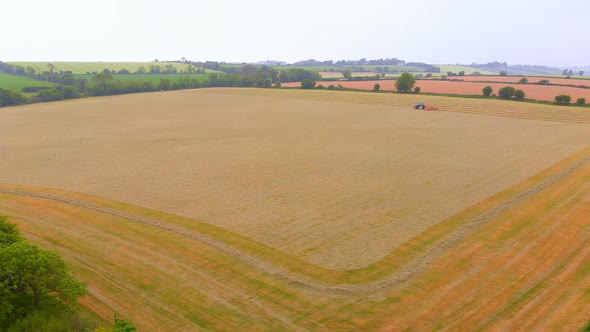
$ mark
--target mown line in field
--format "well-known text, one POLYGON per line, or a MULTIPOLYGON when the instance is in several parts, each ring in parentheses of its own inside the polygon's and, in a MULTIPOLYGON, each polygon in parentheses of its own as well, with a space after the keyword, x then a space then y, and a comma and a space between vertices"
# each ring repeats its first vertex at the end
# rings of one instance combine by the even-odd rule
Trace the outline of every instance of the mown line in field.
POLYGON ((286 282, 313 292, 335 295, 350 295, 367 294, 400 287, 406 284, 438 257, 460 240, 467 236, 480 226, 493 219, 530 197, 542 191, 576 170, 590 161, 590 154, 542 182, 504 203, 489 210, 457 228, 445 237, 437 241, 425 252, 395 273, 381 279, 359 284, 341 283, 330 284, 321 282, 279 266, 275 266, 270 262, 215 239, 205 234, 180 226, 169 224, 156 219, 132 214, 114 209, 83 201, 52 194, 13 189, 0 188, 1 193, 26 196, 57 201, 145 224, 181 235, 199 242, 237 259, 261 271, 274 276, 286 282))

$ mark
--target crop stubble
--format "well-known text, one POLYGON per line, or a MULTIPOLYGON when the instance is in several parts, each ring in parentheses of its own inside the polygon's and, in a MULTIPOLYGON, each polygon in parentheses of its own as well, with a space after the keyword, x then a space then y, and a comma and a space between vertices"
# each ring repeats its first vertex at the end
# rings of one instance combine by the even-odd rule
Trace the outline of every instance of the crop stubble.
POLYGON ((362 105, 374 95, 331 92, 303 94, 298 91, 272 91, 241 89, 208 89, 202 90, 102 98, 11 108, 0 112, 3 137, 0 147, 5 157, 0 165, 0 182, 55 188, 92 194, 193 218, 234 231, 309 262, 329 268, 344 270, 364 267, 378 261, 407 240, 449 216, 541 170, 585 146, 590 139, 590 132, 585 124, 539 121, 516 121, 502 117, 486 117, 444 112, 419 112, 398 105, 410 102, 404 97, 378 96, 384 103, 393 101, 396 106, 362 105))

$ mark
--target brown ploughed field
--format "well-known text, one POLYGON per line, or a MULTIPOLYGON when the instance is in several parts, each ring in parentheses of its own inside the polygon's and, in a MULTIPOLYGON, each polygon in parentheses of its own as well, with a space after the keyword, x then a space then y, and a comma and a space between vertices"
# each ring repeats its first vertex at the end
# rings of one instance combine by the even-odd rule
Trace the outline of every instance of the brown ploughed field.
POLYGON ((115 311, 134 320, 145 330, 301 330, 387 330, 560 329, 576 330, 589 319, 590 267, 590 112, 574 108, 505 101, 419 96, 425 103, 440 105, 441 111, 424 112, 411 109, 417 96, 357 92, 247 89, 206 89, 97 98, 1 109, 0 214, 10 215, 29 239, 62 252, 78 277, 89 283, 90 295, 81 302, 109 320, 115 311))
MULTIPOLYGON (((523 77, 528 79, 528 84, 533 84, 537 83, 541 80, 548 80, 550 84, 568 85, 583 86, 590 87, 590 79, 569 79, 565 78, 549 77, 527 76, 456 76, 452 77, 449 77, 449 80, 454 80, 470 82, 476 81, 489 82, 497 82, 510 83, 517 84, 523 77)), ((526 85, 516 85, 519 86, 527 86, 526 85)))
MULTIPOLYGON (((525 84, 493 83, 462 82, 458 81, 442 80, 417 80, 416 86, 421 88, 421 92, 448 94, 475 95, 482 95, 482 89, 486 86, 491 86, 496 94, 499 89, 508 85, 515 87, 515 89, 521 89, 526 93, 526 98, 531 99, 547 101, 554 101, 555 96, 563 94, 572 96, 572 102, 574 102, 579 98, 583 98, 590 101, 590 89, 577 88, 573 87, 547 85, 525 84)), ((337 85, 339 84, 346 88, 365 90, 373 90, 375 84, 380 84, 381 90, 390 91, 394 91, 395 87, 395 80, 376 80, 374 81, 349 81, 327 82, 318 82, 326 87, 332 84, 337 85)), ((283 87, 300 87, 300 83, 295 82, 293 83, 284 83, 283 87)))

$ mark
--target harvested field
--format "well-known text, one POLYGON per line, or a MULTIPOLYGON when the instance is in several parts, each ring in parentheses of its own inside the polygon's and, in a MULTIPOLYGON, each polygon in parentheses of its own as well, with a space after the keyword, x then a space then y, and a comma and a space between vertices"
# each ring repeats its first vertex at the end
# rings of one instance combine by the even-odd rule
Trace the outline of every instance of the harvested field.
MULTIPOLYGON (((449 94, 476 95, 482 95, 482 89, 486 86, 491 86, 495 94, 501 88, 508 85, 507 83, 487 83, 465 82, 433 80, 418 80, 415 85, 420 87, 422 92, 449 94)), ((512 84, 515 88, 523 90, 526 94, 526 98, 538 100, 550 101, 554 101, 554 97, 561 94, 566 94, 571 96, 574 103, 577 98, 585 98, 590 101, 590 89, 577 88, 571 87, 546 85, 524 84, 512 84)), ((373 90, 375 83, 381 84, 381 90, 394 91, 395 80, 376 80, 374 81, 340 81, 336 83, 348 88, 366 90, 373 90)), ((284 83, 283 87, 299 87, 300 83, 284 83)), ((330 84, 336 84, 331 82, 325 82, 326 86, 330 84)))
POLYGON ((381 260, 389 253, 444 219, 522 180, 581 149, 590 141, 589 112, 539 105, 528 105, 531 109, 520 109, 521 104, 511 102, 430 97, 452 112, 417 112, 409 108, 415 97, 387 94, 238 89, 207 89, 89 99, 11 108, 0 111, 0 130, 4 135, 0 148, 5 157, 0 165, 0 182, 60 189, 96 195, 176 214, 230 230, 309 263, 336 270, 363 268, 381 260), (461 112, 480 112, 476 115, 461 112))
POLYGON ((184 331, 197 329, 218 330, 403 330, 407 329, 455 331, 460 330, 576 330, 587 322, 590 303, 587 292, 590 287, 590 151, 589 147, 528 179, 480 202, 443 221, 409 241, 377 263, 364 269, 344 272, 326 270, 260 244, 234 233, 196 221, 101 198, 56 190, 19 186, 0 185, 0 213, 10 214, 28 239, 60 251, 74 268, 75 275, 90 284, 90 295, 81 302, 109 320, 114 311, 135 321, 144 330, 184 331))

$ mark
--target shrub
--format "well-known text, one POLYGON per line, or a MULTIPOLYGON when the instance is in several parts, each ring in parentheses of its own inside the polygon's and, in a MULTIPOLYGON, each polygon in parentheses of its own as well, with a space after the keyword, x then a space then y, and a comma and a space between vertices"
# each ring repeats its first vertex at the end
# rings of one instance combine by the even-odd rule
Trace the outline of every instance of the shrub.
POLYGON ((328 86, 327 89, 330 90, 335 90, 336 89, 335 85, 332 84, 328 86))
POLYGON ((64 86, 63 91, 63 95, 64 99, 71 99, 78 98, 81 96, 80 92, 78 88, 73 86, 64 86))
POLYGON ((315 87, 316 83, 317 82, 309 79, 305 79, 301 81, 301 87, 304 89, 313 89, 315 87))
POLYGON ((447 80, 447 76, 446 75, 442 75, 440 79, 443 80, 447 80))
POLYGON ((491 86, 487 86, 482 89, 482 91, 483 95, 487 97, 488 97, 492 94, 493 90, 491 86))
POLYGON ((275 88, 281 88, 281 83, 280 82, 276 82, 274 85, 275 88))
POLYGON ((576 100, 576 104, 581 105, 585 105, 586 101, 585 98, 579 98, 576 100))
POLYGON ((380 87, 380 83, 379 85, 378 83, 374 85, 374 89, 372 90, 376 91, 380 91, 381 85, 380 87))
POLYGON ((525 97, 525 92, 522 90, 518 89, 514 91, 514 96, 516 100, 523 100, 525 97))
POLYGON ((507 76, 508 74, 509 73, 505 70, 503 70, 499 72, 500 76, 507 76))
POLYGON ((516 89, 510 86, 507 86, 500 89, 499 88, 498 94, 500 98, 507 99, 512 97, 513 95, 514 97, 515 90, 516 89))
POLYGON ((421 89, 420 87, 415 87, 413 91, 415 92, 413 93, 420 93, 421 89))
POLYGON ((42 90, 38 92, 37 98, 41 101, 54 101, 63 100, 64 98, 64 94, 60 91, 54 88, 43 90, 42 90))
POLYGON ((17 105, 24 104, 28 102, 28 99, 23 95, 17 92, 0 88, 0 107, 5 106, 17 105))
POLYGON ((524 77, 520 79, 518 83, 521 84, 526 84, 528 83, 528 79, 525 77, 524 77))
POLYGON ((571 102, 571 96, 562 94, 555 97, 555 99, 556 103, 561 104, 563 105, 568 104, 571 102))
POLYGON ((325 87, 324 86, 320 84, 321 85, 317 85, 316 88, 319 89, 324 89, 325 87))
POLYGON ((51 87, 23 87, 21 90, 22 92, 27 93, 35 93, 40 91, 43 90, 51 89, 51 87))
POLYGON ((549 84, 549 80, 545 79, 541 80, 538 82, 538 84, 545 85, 549 84))

